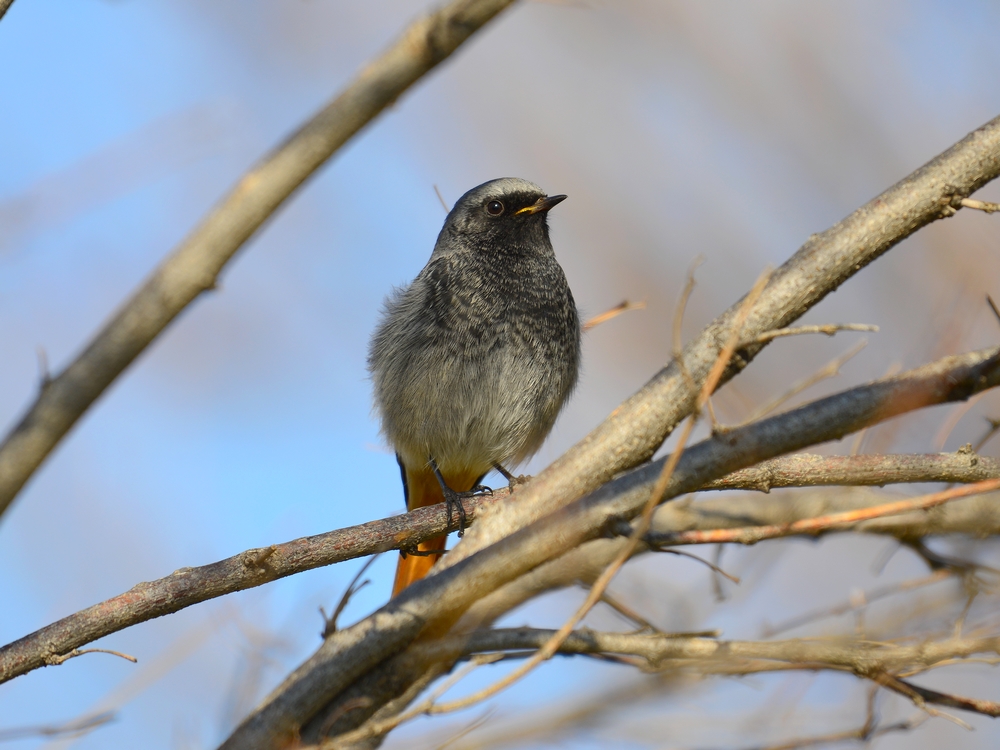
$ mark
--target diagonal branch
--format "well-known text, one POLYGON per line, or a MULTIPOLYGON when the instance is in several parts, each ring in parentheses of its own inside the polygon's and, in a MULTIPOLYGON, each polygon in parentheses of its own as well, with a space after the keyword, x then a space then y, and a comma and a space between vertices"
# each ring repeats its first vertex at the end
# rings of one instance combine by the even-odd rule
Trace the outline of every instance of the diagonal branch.
POLYGON ((222 269, 295 190, 351 138, 419 80, 458 49, 470 37, 514 0, 455 0, 413 23, 393 46, 361 71, 354 82, 275 150, 250 170, 162 263, 64 371, 44 384, 34 404, 0 445, 0 515, 65 434, 136 357, 197 297, 213 288, 222 269))

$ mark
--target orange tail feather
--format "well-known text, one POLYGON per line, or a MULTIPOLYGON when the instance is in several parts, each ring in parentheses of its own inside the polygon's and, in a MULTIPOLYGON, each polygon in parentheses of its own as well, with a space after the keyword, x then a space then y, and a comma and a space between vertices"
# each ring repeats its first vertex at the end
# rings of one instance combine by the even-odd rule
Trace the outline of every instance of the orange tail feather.
MULTIPOLYGON (((400 557, 397 566, 392 595, 395 596, 406 587, 426 576, 429 571, 441 556, 446 544, 446 536, 441 536, 418 544, 418 551, 433 551, 442 550, 441 554, 400 557)), ((408 510, 444 502, 444 496, 436 476, 430 467, 422 467, 416 470, 404 467, 408 510)), ((475 475, 463 474, 455 476, 445 475, 445 480, 449 487, 457 492, 466 492, 475 485, 481 474, 477 472, 475 475)))

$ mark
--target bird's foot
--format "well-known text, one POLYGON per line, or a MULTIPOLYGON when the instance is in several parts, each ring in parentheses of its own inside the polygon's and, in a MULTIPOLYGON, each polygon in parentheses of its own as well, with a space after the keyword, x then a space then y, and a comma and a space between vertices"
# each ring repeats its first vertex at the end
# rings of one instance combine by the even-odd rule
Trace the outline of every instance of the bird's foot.
POLYGON ((508 488, 511 492, 518 486, 527 483, 532 477, 529 475, 521 475, 515 476, 507 470, 501 465, 501 464, 498 463, 494 464, 494 469, 500 473, 508 482, 508 488))
POLYGON ((447 521, 450 528, 452 521, 452 511, 457 512, 459 523, 458 536, 463 537, 467 522, 466 512, 462 500, 484 495, 492 495, 492 488, 484 485, 476 485, 471 490, 464 492, 456 492, 442 482, 442 490, 446 505, 447 521))

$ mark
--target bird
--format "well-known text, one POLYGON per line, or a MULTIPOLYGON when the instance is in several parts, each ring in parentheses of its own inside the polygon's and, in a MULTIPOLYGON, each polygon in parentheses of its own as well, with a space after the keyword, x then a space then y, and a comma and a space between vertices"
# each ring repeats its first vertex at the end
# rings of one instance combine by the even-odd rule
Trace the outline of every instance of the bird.
MULTIPOLYGON (((411 283, 394 289, 388 296, 369 345, 368 366, 382 435, 397 456, 408 510, 443 502, 458 510, 461 536, 465 521, 461 498, 488 489, 479 484, 493 468, 514 482, 505 466, 520 464, 539 449, 578 381, 581 355, 580 316, 564 272, 556 258, 549 235, 547 213, 568 196, 548 194, 526 179, 502 178, 486 182, 464 193, 447 215, 428 262, 411 283)), ((429 540, 399 557, 392 596, 426 575, 445 549, 445 536, 429 540)))

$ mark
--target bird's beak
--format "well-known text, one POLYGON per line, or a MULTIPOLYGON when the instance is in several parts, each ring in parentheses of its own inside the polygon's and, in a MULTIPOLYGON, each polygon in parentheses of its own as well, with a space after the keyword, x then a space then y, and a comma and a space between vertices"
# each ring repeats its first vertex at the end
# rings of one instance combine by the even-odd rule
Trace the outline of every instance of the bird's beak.
POLYGON ((542 212, 546 212, 567 198, 567 195, 556 195, 547 197, 541 198, 533 204, 518 210, 514 215, 530 214, 534 214, 542 212))

